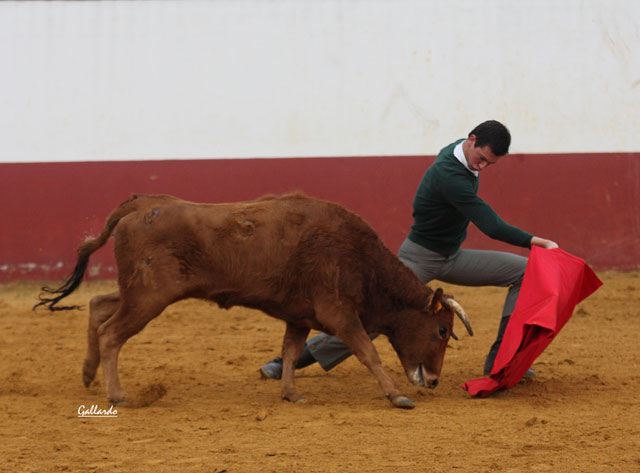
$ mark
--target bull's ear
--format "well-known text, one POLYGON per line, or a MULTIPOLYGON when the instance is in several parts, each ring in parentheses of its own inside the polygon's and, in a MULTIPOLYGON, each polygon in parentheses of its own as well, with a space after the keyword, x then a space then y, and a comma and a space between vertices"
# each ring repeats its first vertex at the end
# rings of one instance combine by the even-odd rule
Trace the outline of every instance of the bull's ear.
POLYGON ((430 311, 433 315, 439 312, 442 308, 442 304, 441 299, 443 292, 442 288, 438 288, 433 295, 433 296, 430 302, 429 313, 430 311))
POLYGON ((426 312, 428 312, 430 309, 431 304, 434 298, 434 292, 430 292, 426 300, 424 310, 426 312))

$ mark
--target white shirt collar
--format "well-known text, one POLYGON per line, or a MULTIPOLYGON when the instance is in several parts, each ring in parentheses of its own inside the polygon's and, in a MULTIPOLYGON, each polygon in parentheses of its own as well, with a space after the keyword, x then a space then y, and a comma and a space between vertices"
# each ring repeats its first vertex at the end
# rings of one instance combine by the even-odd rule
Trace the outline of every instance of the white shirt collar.
POLYGON ((479 171, 475 171, 470 168, 469 167, 462 148, 464 141, 463 141, 456 145, 453 152, 453 153, 456 158, 464 165, 466 169, 477 177, 479 176, 479 171))

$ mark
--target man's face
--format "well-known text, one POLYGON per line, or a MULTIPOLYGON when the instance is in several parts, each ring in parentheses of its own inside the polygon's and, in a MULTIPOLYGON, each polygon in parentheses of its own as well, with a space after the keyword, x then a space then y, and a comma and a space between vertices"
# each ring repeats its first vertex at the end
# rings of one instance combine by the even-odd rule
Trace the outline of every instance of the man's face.
POLYGON ((465 156, 470 169, 477 171, 481 171, 487 167, 496 163, 497 163, 501 156, 497 156, 493 153, 488 145, 477 147, 475 145, 476 136, 472 134, 467 141, 468 145, 466 150, 464 150, 465 156))

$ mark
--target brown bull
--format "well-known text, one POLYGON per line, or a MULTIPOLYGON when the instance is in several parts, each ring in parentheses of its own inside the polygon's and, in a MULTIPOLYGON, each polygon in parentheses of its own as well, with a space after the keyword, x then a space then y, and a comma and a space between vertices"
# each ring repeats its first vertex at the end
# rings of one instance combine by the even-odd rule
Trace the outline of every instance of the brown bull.
POLYGON ((283 365, 281 398, 296 402, 302 399, 294 387, 294 368, 311 328, 338 336, 373 374, 392 403, 398 407, 411 408, 414 404, 399 391, 384 370, 374 346, 366 333, 385 333, 397 353, 410 381, 417 385, 435 387, 442 367, 445 350, 452 331, 454 310, 472 333, 467 319, 458 303, 438 289, 435 293, 387 249, 374 231, 359 217, 336 204, 300 195, 269 197, 250 202, 222 204, 198 204, 163 195, 135 195, 111 213, 100 235, 83 243, 78 249, 78 259, 73 274, 58 289, 42 288, 49 297, 40 296, 40 303, 53 311, 71 309, 78 306, 58 307, 57 303, 76 289, 83 277, 91 254, 103 246, 113 231, 118 272, 118 292, 91 299, 88 335, 88 353, 83 366, 83 380, 87 387, 92 381, 102 360, 107 398, 116 404, 127 399, 118 379, 117 362, 120 349, 129 338, 141 330, 170 304, 186 298, 198 298, 213 301, 225 309, 238 305, 260 310, 287 323, 282 349, 283 365))

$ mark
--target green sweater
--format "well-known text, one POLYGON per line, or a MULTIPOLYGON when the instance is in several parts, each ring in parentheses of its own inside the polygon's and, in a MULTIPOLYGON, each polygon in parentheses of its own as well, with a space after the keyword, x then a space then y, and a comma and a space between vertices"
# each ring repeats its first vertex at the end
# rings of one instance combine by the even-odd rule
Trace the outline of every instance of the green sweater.
POLYGON ((410 240, 432 251, 448 256, 456 252, 466 237, 469 222, 473 222, 481 231, 490 237, 517 246, 529 248, 532 235, 506 223, 490 206, 477 195, 478 187, 478 178, 465 167, 453 154, 455 146, 465 139, 461 139, 449 145, 441 150, 432 166, 425 173, 418 188, 413 204, 414 223, 408 236, 410 240))

